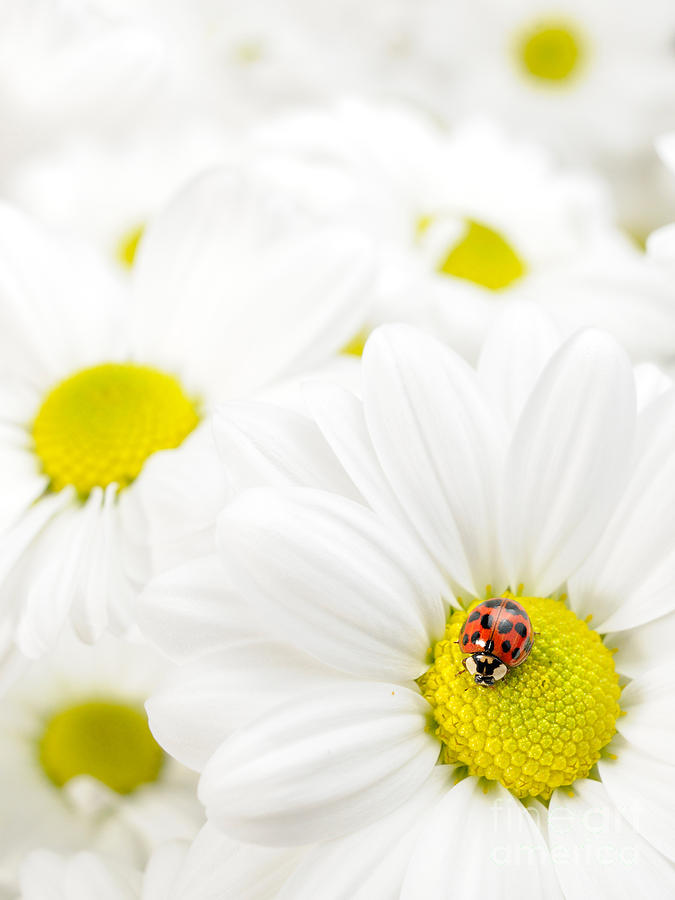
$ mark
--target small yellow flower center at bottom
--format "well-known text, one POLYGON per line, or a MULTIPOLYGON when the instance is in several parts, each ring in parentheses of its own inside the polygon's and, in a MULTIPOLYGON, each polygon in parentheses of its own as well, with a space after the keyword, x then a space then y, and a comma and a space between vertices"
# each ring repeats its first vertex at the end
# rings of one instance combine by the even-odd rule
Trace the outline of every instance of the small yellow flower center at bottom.
POLYGON ((164 761, 163 753, 151 734, 146 716, 142 710, 115 702, 93 700, 65 709, 54 714, 47 723, 39 743, 39 759, 44 772, 56 786, 61 787, 78 775, 88 775, 97 779, 119 794, 129 794, 143 784, 155 781, 159 775, 164 761))
POLYGON ((564 84, 577 74, 583 57, 583 43, 575 28, 563 23, 552 22, 550 23, 539 23, 524 32, 520 38, 517 54, 520 64, 527 75, 540 83, 551 86, 564 84))
POLYGON ((199 418, 195 402, 188 397, 175 377, 144 365, 108 363, 82 370, 58 384, 44 399, 32 426, 35 452, 54 492, 72 484, 80 496, 86 497, 95 486, 105 487, 113 482, 124 488, 137 477, 148 457, 156 451, 177 447, 198 424, 199 418))
POLYGON ((529 796, 547 799, 556 787, 572 784, 578 778, 586 777, 614 734, 619 707, 620 688, 611 653, 598 635, 557 599, 533 597, 517 597, 529 614, 535 632, 534 645, 529 657, 492 688, 475 684, 467 673, 460 676, 465 656, 457 643, 468 612, 452 612, 444 638, 433 647, 433 664, 418 681, 421 691, 433 709, 434 732, 444 745, 441 762, 466 766, 469 774, 499 782, 521 799, 529 796))
POLYGON ((144 225, 139 225, 132 228, 121 237, 117 245, 116 254, 118 261, 124 268, 131 269, 135 262, 139 246, 145 230, 144 225))

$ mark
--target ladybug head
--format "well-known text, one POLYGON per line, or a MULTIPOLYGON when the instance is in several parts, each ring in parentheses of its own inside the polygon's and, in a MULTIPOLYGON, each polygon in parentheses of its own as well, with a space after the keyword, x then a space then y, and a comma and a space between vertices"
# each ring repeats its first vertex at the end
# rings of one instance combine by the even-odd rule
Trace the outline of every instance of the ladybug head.
POLYGON ((488 653, 477 652, 463 659, 464 665, 469 674, 473 676, 475 683, 486 686, 492 686, 506 675, 508 668, 498 657, 488 653))

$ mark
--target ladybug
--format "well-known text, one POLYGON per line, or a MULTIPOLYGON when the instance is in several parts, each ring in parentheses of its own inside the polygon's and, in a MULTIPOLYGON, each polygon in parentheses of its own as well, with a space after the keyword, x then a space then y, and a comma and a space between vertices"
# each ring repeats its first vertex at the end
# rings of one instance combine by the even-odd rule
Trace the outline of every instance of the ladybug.
POLYGON ((464 669, 473 676, 476 684, 492 686, 506 675, 509 670, 522 664, 528 656, 533 646, 533 632, 530 619, 524 607, 514 600, 505 598, 494 598, 481 603, 471 611, 464 625, 458 642, 463 653, 470 654, 463 659, 464 669))

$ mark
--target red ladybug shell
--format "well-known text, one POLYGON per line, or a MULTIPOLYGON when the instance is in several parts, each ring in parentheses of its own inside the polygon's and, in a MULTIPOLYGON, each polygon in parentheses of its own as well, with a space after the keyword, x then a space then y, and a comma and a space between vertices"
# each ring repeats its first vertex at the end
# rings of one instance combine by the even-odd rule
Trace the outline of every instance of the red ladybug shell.
POLYGON ((504 598, 496 598, 482 602, 471 611, 460 634, 459 644, 463 653, 470 654, 478 652, 489 653, 495 656, 509 668, 517 667, 529 656, 533 643, 533 635, 531 622, 525 608, 515 600, 504 598))

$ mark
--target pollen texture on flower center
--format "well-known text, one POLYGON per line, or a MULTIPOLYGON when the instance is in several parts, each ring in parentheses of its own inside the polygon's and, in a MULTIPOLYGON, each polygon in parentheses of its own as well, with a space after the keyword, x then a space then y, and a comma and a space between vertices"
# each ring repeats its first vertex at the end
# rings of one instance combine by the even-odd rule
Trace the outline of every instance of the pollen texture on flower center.
POLYGON ((521 40, 518 52, 521 64, 528 75, 536 79, 541 83, 560 84, 570 79, 577 71, 582 57, 580 40, 572 29, 558 24, 538 25, 525 33, 521 40))
POLYGON ((468 222, 465 234, 441 262, 438 268, 440 274, 463 279, 495 291, 506 288, 526 273, 525 265, 511 245, 497 232, 485 225, 475 222, 468 222))
POLYGON ((145 714, 141 710, 122 704, 96 700, 83 703, 58 712, 47 723, 39 744, 39 757, 43 770, 52 782, 60 787, 76 776, 87 775, 94 777, 119 794, 128 794, 143 784, 157 780, 165 756, 151 734, 145 714))
POLYGON ((50 482, 51 489, 56 491, 72 484, 81 496, 86 496, 96 486, 104 487, 114 482, 123 487, 133 481, 150 455, 156 451, 177 447, 197 424, 199 419, 195 404, 184 392, 176 378, 149 367, 127 364, 103 364, 77 373, 57 385, 46 397, 33 424, 32 432, 35 451, 50 482))
POLYGON ((619 707, 620 690, 612 656, 597 633, 559 601, 548 598, 517 597, 528 612, 535 632, 534 646, 528 659, 492 688, 475 684, 467 673, 460 676, 464 656, 457 642, 468 612, 458 611, 451 615, 444 638, 434 646, 434 663, 419 680, 420 689, 432 708, 436 735, 444 743, 443 762, 467 766, 469 774, 500 782, 517 796, 548 798, 556 787, 567 785, 587 775, 614 733, 619 707))

